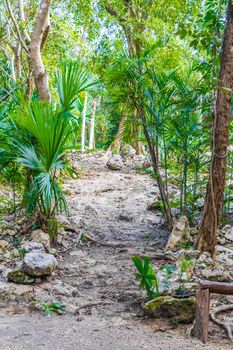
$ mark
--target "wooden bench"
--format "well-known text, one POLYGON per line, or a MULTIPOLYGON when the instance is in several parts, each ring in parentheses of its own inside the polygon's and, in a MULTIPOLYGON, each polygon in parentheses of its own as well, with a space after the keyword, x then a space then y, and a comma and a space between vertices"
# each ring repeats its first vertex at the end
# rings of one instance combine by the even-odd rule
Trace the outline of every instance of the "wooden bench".
POLYGON ((197 293, 196 304, 196 308, 195 323, 193 331, 193 335, 199 339, 205 344, 208 339, 208 327, 209 319, 210 297, 210 293, 229 295, 233 295, 233 283, 212 282, 206 281, 201 281, 199 284, 199 289, 197 293))

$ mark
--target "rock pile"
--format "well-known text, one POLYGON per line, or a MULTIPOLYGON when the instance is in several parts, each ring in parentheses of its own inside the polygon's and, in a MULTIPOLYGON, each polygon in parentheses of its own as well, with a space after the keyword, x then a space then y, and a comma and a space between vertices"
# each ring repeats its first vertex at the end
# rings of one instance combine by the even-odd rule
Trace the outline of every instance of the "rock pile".
POLYGON ((56 269, 57 265, 57 261, 54 255, 47 253, 50 249, 50 240, 49 235, 41 230, 37 230, 32 232, 32 236, 31 234, 32 241, 26 242, 21 245, 20 250, 23 257, 21 261, 17 263, 17 267, 12 269, 8 271, 7 276, 7 281, 11 282, 23 284, 31 284, 35 282, 35 278, 49 276, 56 269))

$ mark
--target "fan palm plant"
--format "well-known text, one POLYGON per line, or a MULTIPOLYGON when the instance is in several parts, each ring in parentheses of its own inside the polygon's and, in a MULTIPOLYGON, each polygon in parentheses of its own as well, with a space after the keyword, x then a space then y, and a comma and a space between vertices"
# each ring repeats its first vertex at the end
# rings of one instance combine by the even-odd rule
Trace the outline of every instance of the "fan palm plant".
POLYGON ((15 116, 15 121, 24 131, 29 133, 35 142, 26 143, 24 142, 14 141, 14 145, 16 150, 16 161, 22 166, 30 170, 30 188, 27 206, 29 212, 34 211, 37 207, 41 214, 46 220, 53 216, 56 211, 66 209, 67 205, 61 188, 59 185, 59 180, 58 176, 65 170, 72 171, 65 159, 65 154, 68 138, 72 127, 67 116, 58 110, 54 109, 52 105, 47 105, 40 102, 32 102, 30 106, 26 103, 22 103, 15 116))
POLYGON ((19 102, 11 116, 11 124, 14 130, 12 134, 5 138, 5 145, 2 150, 8 155, 8 160, 13 161, 25 169, 27 174, 27 186, 26 207, 29 212, 38 212, 42 223, 46 224, 50 218, 53 218, 56 212, 67 210, 67 205, 65 197, 60 184, 60 175, 65 172, 74 173, 66 158, 68 149, 74 147, 71 136, 73 131, 75 118, 74 109, 80 92, 85 90, 96 84, 87 71, 82 67, 80 63, 71 63, 62 65, 61 70, 56 73, 56 83, 61 105, 55 105, 51 103, 43 103, 40 101, 31 101, 30 103, 23 98, 19 98, 19 102), (11 148, 11 154, 6 152, 11 148))

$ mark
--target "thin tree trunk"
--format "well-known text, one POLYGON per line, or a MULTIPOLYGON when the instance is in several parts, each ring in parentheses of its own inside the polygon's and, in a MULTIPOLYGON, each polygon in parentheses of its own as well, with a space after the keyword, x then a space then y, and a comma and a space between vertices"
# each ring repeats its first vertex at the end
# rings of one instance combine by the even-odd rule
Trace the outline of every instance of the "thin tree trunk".
POLYGON ((233 7, 232 0, 228 0, 226 25, 223 42, 221 58, 221 68, 215 106, 213 136, 213 145, 212 158, 210 170, 210 177, 208 182, 204 208, 198 235, 197 247, 201 252, 206 251, 210 252, 212 256, 214 256, 216 240, 216 233, 223 207, 224 197, 224 193, 226 178, 227 158, 227 154, 229 127, 229 120, 231 108, 231 103, 233 83, 233 7))
POLYGON ((86 119, 86 115, 87 107, 88 95, 86 91, 85 95, 83 111, 82 120, 82 124, 81 141, 81 151, 84 152, 85 152, 85 135, 86 119))
POLYGON ((41 51, 44 45, 45 38, 47 38, 48 30, 50 26, 49 21, 49 17, 50 7, 53 0, 42 0, 39 8, 35 26, 32 35, 30 46, 30 55, 33 73, 34 78, 37 91, 39 96, 42 101, 46 102, 50 101, 50 92, 48 84, 48 78, 47 73, 43 64, 42 58, 41 51))
POLYGON ((95 147, 95 136, 94 132, 95 128, 95 116, 96 106, 96 102, 94 99, 92 106, 92 110, 90 126, 90 132, 89 145, 89 149, 94 149, 95 147))
POLYGON ((120 120, 118 127, 117 132, 113 141, 109 147, 107 151, 108 152, 112 152, 110 151, 115 150, 119 151, 121 146, 122 141, 122 137, 125 129, 125 122, 127 118, 126 114, 123 114, 120 120))
POLYGON ((10 61, 11 77, 14 82, 16 82, 15 65, 14 67, 15 59, 15 55, 13 54, 10 60, 10 61))
POLYGON ((168 224, 170 230, 172 229, 173 225, 173 219, 169 205, 168 197, 165 188, 164 183, 161 176, 159 168, 158 159, 156 155, 155 150, 151 141, 151 140, 147 127, 146 122, 146 118, 144 114, 143 110, 138 112, 141 118, 145 136, 147 141, 150 154, 152 162, 154 172, 156 176, 157 185, 158 185, 161 198, 163 204, 164 214, 168 224))

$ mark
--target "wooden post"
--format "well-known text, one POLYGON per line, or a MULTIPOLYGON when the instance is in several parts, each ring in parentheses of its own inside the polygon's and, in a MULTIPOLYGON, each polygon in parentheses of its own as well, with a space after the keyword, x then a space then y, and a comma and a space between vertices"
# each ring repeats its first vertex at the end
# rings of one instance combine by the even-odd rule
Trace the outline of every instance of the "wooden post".
POLYGON ((208 338, 208 330, 209 314, 210 300, 210 296, 209 289, 202 289, 200 288, 197 294, 196 305, 196 318, 193 332, 195 337, 196 337, 201 340, 204 344, 207 342, 208 338))

